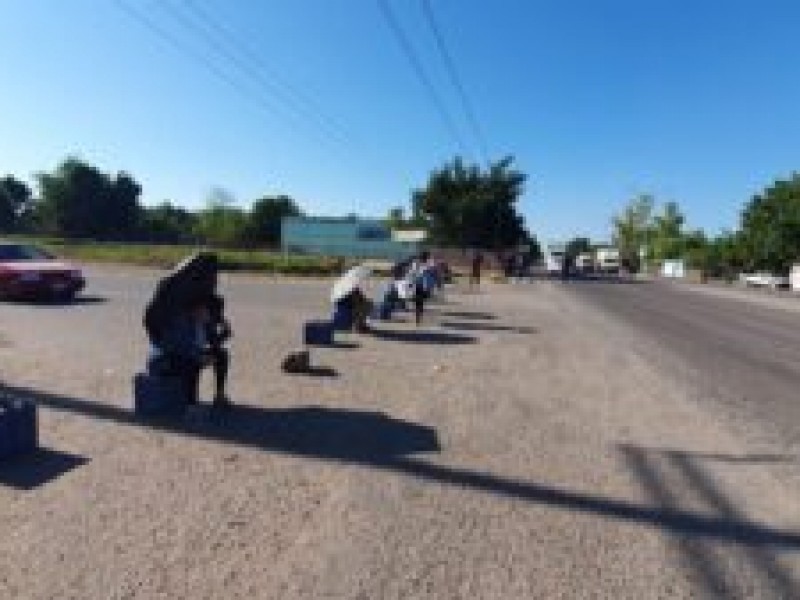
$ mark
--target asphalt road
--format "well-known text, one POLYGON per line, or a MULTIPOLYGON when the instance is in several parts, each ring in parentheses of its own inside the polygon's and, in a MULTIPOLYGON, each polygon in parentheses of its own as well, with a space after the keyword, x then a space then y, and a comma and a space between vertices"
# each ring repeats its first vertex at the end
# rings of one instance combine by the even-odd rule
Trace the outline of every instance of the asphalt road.
POLYGON ((747 299, 741 292, 705 294, 698 289, 665 282, 619 283, 587 280, 567 282, 564 287, 593 306, 634 329, 637 333, 628 341, 677 380, 684 380, 699 402, 715 402, 721 414, 749 427, 760 426, 761 433, 790 446, 800 445, 800 314, 792 304, 800 304, 800 298, 782 298, 786 311, 776 301, 772 306, 758 298, 747 299))

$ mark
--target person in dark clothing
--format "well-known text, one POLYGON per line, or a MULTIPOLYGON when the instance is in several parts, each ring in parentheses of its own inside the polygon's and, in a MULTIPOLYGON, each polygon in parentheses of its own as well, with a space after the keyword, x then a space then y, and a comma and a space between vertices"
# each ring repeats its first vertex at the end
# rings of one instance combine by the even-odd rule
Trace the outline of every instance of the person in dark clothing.
POLYGON ((204 367, 211 366, 215 376, 215 393, 213 402, 216 407, 226 407, 231 403, 224 392, 229 366, 229 353, 223 344, 233 335, 230 325, 224 316, 224 300, 216 295, 211 297, 195 300, 182 311, 178 313, 162 328, 158 343, 153 345, 147 369, 151 374, 176 377, 182 381, 187 404, 197 404, 199 400, 199 389, 201 373, 204 367))
POLYGON ((372 304, 360 288, 357 287, 348 294, 335 303, 338 307, 348 312, 352 317, 352 330, 361 333, 365 333, 369 332, 368 318, 372 310, 372 304))
POLYGON ((157 345, 166 327, 171 323, 189 306, 204 300, 215 293, 219 266, 219 262, 215 254, 207 252, 199 252, 183 260, 165 277, 159 281, 152 297, 145 310, 143 323, 151 344, 157 345))
POLYGON ((481 278, 481 270, 483 261, 483 257, 481 253, 477 252, 473 257, 471 263, 471 269, 469 282, 471 286, 479 286, 481 278))
POLYGON ((183 385, 186 402, 190 404, 197 404, 199 400, 199 386, 201 369, 209 363, 209 356, 206 352, 206 342, 205 331, 210 318, 206 301, 197 300, 189 305, 182 311, 178 312, 160 328, 157 343, 153 344, 148 363, 148 370, 152 375, 178 377, 183 385))

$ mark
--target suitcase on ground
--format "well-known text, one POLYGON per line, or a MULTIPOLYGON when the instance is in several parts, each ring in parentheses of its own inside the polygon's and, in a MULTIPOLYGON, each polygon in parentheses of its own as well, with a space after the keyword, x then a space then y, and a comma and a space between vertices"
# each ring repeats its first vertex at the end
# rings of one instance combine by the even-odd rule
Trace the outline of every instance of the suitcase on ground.
POLYGON ((38 446, 38 426, 36 405, 30 400, 11 398, 0 398, 0 459, 9 458, 35 451, 38 446))
POLYGON ((329 346, 333 344, 334 338, 334 331, 333 324, 328 321, 311 321, 304 324, 304 342, 306 345, 329 346))
POLYGON ((179 378, 145 373, 138 373, 134 378, 134 411, 137 416, 146 417, 181 414, 187 406, 187 397, 183 382, 179 378))

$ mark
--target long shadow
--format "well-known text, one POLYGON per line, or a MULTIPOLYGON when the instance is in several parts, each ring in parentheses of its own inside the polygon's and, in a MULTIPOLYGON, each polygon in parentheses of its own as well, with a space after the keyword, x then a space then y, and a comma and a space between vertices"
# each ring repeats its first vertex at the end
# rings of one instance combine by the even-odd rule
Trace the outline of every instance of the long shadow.
POLYGON ((306 456, 335 461, 370 463, 386 461, 393 457, 416 452, 434 452, 440 449, 436 433, 433 428, 389 417, 383 413, 318 407, 271 409, 235 404, 224 411, 215 412, 208 408, 209 418, 177 417, 153 419, 141 419, 125 408, 99 402, 74 398, 0 384, 0 391, 8 395, 26 397, 36 402, 39 406, 120 424, 146 427, 167 432, 269 451, 306 456))
POLYGON ((460 319, 487 320, 497 320, 497 316, 491 313, 472 311, 443 311, 436 313, 442 316, 460 319))
POLYGON ((537 328, 523 326, 519 327, 502 325, 498 325, 486 323, 480 323, 456 321, 446 321, 438 323, 443 328, 467 331, 498 332, 506 332, 524 335, 534 334, 538 332, 537 328))
POLYGON ((88 462, 86 458, 50 449, 41 448, 32 453, 20 456, 4 461, 0 461, 0 486, 5 486, 27 491, 39 487, 88 462))
POLYGON ((397 331, 382 329, 373 329, 371 333, 375 337, 379 339, 398 342, 440 345, 470 344, 477 342, 477 338, 468 335, 433 331, 397 331))
POLYGON ((565 278, 559 277, 551 278, 555 281, 560 281, 565 283, 582 284, 590 284, 594 283, 607 284, 633 285, 640 284, 647 284, 651 282, 644 279, 640 279, 632 277, 620 276, 581 275, 571 275, 565 278))
POLYGON ((304 376, 308 377, 329 378, 338 378, 340 375, 338 371, 330 367, 322 366, 309 366, 306 370, 295 373, 289 373, 290 375, 300 377, 304 376))
MULTIPOLYGON (((424 452, 437 452, 440 448, 435 430, 427 426, 391 418, 380 413, 324 408, 266 409, 247 406, 235 406, 220 419, 139 420, 128 410, 102 403, 0 384, 0 391, 31 398, 43 407, 132 426, 148 427, 175 434, 212 440, 218 442, 334 462, 350 463, 446 485, 636 524, 663 530, 689 538, 720 540, 745 546, 800 550, 800 532, 775 528, 739 518, 706 515, 676 508, 674 502, 658 506, 648 506, 625 500, 504 477, 469 469, 440 465, 408 455, 424 452)), ((666 493, 657 485, 660 495, 666 493)))
POLYGON ((47 298, 29 299, 13 299, 5 300, 4 302, 11 305, 22 306, 39 309, 66 309, 88 305, 102 304, 108 301, 106 297, 94 295, 79 295, 72 299, 47 298))
MULTIPOLYGON (((776 561, 773 550, 783 545, 762 538, 761 533, 744 526, 747 521, 746 517, 714 482, 710 474, 697 463, 703 460, 743 463, 762 464, 766 457, 770 462, 783 461, 784 457, 756 455, 751 457, 700 453, 672 450, 653 450, 622 444, 619 448, 625 460, 654 502, 667 510, 676 510, 679 506, 679 501, 657 466, 658 459, 663 458, 691 487, 698 495, 700 499, 714 511, 721 522, 728 524, 729 530, 735 537, 723 536, 721 540, 736 542, 740 545, 747 560, 756 570, 767 587, 779 598, 800 598, 800 583, 776 561)), ((686 559, 686 564, 698 574, 709 594, 722 598, 740 597, 747 594, 741 590, 705 541, 693 535, 680 537, 677 542, 686 559)))

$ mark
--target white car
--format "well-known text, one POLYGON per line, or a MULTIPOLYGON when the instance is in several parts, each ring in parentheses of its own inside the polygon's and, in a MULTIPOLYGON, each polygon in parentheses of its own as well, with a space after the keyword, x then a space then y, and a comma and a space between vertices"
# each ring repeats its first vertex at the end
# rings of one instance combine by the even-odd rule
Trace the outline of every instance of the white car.
POLYGON ((789 277, 775 275, 765 272, 759 272, 755 273, 742 273, 740 276, 740 281, 748 286, 755 287, 764 287, 772 289, 782 289, 790 287, 790 281, 789 277))

